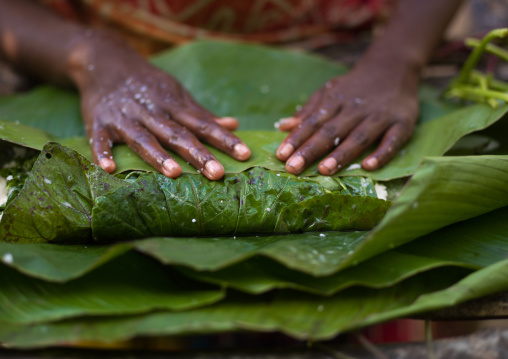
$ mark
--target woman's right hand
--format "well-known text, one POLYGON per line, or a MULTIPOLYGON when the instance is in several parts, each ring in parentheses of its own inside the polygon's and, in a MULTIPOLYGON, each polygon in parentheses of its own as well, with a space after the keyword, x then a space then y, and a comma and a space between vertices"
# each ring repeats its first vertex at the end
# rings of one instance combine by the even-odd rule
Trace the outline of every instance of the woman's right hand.
POLYGON ((173 77, 151 65, 121 40, 110 35, 90 31, 73 43, 69 60, 70 76, 77 85, 81 95, 82 112, 87 134, 90 141, 94 161, 111 174, 116 167, 110 148, 115 143, 126 143, 148 163, 168 177, 174 178, 179 176, 182 170, 179 164, 163 148, 171 149, 211 180, 218 180, 224 176, 224 168, 202 142, 208 143, 240 161, 248 160, 251 151, 241 140, 229 131, 237 128, 238 124, 236 119, 229 117, 217 117, 199 105, 183 87, 173 77))

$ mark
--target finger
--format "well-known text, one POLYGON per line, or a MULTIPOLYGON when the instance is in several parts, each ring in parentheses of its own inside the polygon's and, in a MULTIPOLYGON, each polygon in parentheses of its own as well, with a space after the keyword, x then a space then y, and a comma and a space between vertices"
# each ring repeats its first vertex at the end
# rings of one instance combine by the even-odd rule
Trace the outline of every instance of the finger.
POLYGON ((318 165, 318 169, 321 174, 328 175, 332 175, 358 157, 376 141, 386 130, 387 124, 383 121, 375 121, 367 119, 348 134, 343 143, 336 148, 333 152, 318 165))
POLYGON ((275 128, 279 130, 280 131, 290 131, 300 124, 301 123, 301 119, 297 117, 290 117, 286 118, 283 118, 278 121, 274 124, 275 128))
POLYGON ((195 112, 186 108, 173 108, 165 108, 166 111, 170 111, 172 118, 182 126, 190 130, 199 139, 208 143, 233 157, 238 160, 243 161, 247 160, 250 156, 251 153, 249 148, 237 137, 213 120, 208 117, 204 117, 195 112))
MULTIPOLYGON (((294 152, 298 148, 314 134, 322 125, 328 121, 334 121, 330 118, 332 113, 336 113, 337 109, 332 112, 322 108, 319 108, 304 119, 300 125, 291 131, 291 133, 284 140, 276 151, 276 155, 279 160, 286 161, 294 152)), ((345 118, 355 118, 356 114, 349 111, 343 111, 337 116, 341 116, 345 118)))
POLYGON ((358 119, 354 117, 347 117, 339 115, 327 122, 301 146, 300 146, 286 162, 286 170, 291 173, 298 174, 305 170, 312 163, 326 154, 339 145, 341 138, 345 138, 358 123, 358 119))
POLYGON ((155 137, 144 127, 137 122, 124 120, 117 126, 116 130, 122 139, 139 155, 148 163, 166 176, 172 178, 176 178, 181 174, 182 170, 180 166, 161 146, 155 137))
POLYGON ((116 165, 113 159, 111 151, 112 141, 109 132, 104 128, 100 126, 96 126, 98 127, 93 129, 89 140, 93 158, 94 162, 104 169, 106 172, 111 173, 116 169, 116 165))
POLYGON ((308 117, 320 102, 324 91, 323 87, 312 94, 308 101, 297 111, 295 113, 293 116, 281 119, 275 123, 275 127, 281 131, 290 131, 300 124, 303 118, 308 117))
POLYGON ((397 124, 390 128, 383 137, 382 141, 375 151, 362 161, 362 167, 367 170, 372 171, 382 167, 392 159, 396 155, 398 151, 409 139, 413 131, 401 124, 397 124))
POLYGON ((187 106, 195 112, 199 114, 203 117, 207 117, 214 120, 220 125, 228 130, 233 131, 238 128, 238 120, 233 117, 218 117, 198 103, 196 101, 190 94, 189 92, 182 88, 182 95, 187 106))
POLYGON ((207 177, 212 180, 217 180, 223 177, 225 173, 224 167, 218 161, 212 153, 186 128, 173 121, 169 120, 161 114, 152 114, 148 118, 143 119, 143 123, 148 129, 152 133, 160 140, 158 141, 177 153, 207 177))
POLYGON ((233 117, 217 117, 213 119, 221 126, 226 129, 230 131, 235 131, 238 127, 239 123, 237 119, 233 117))

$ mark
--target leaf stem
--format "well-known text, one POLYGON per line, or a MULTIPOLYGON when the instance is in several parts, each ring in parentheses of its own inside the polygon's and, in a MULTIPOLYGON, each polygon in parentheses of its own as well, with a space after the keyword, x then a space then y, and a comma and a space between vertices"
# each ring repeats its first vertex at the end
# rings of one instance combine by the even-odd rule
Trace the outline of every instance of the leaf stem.
MULTIPOLYGON (((494 44, 490 43, 488 43, 485 47, 485 51, 502 59, 506 61, 508 61, 508 51, 494 44)), ((468 38, 464 41, 466 46, 475 48, 479 46, 480 46, 481 42, 479 39, 472 38, 468 38)))
POLYGON ((468 85, 457 85, 450 89, 449 94, 460 97, 468 98, 473 97, 480 97, 483 99, 487 98, 498 99, 503 101, 508 102, 508 94, 503 92, 491 90, 486 90, 478 88, 468 85))
MULTIPOLYGON (((477 71, 472 71, 471 76, 471 78, 477 82, 480 87, 481 90, 485 91, 489 91, 488 84, 489 75, 484 75, 477 71)), ((498 103, 494 98, 484 97, 484 101, 486 101, 489 105, 495 109, 498 107, 498 103)))
POLYGON ((471 72, 478 62, 480 57, 485 50, 487 44, 496 38, 500 38, 508 36, 508 28, 503 28, 501 29, 496 29, 489 32, 479 43, 473 50, 473 51, 462 68, 460 75, 459 73, 458 82, 461 83, 466 83, 471 73, 471 72))

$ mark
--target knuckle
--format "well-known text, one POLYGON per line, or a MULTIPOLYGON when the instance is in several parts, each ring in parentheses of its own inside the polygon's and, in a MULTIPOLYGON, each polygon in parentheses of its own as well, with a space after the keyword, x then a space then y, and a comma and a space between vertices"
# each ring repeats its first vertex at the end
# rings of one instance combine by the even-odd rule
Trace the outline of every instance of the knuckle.
POLYGON ((354 143, 360 146, 365 146, 369 144, 369 139, 370 139, 366 131, 355 131, 351 134, 351 138, 354 143))
POLYGON ((303 121, 302 126, 312 130, 316 130, 320 125, 320 116, 316 113, 312 113, 303 121))

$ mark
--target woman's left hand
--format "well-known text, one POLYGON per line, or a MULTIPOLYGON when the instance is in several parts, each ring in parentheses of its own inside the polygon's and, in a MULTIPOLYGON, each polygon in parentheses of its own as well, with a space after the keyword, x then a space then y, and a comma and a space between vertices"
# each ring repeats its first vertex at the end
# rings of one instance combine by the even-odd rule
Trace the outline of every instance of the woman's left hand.
POLYGON ((324 175, 332 175, 353 161, 377 141, 381 140, 377 148, 362 161, 362 167, 367 170, 376 170, 391 160, 402 146, 410 139, 417 121, 418 111, 418 94, 419 72, 405 64, 390 63, 387 67, 375 62, 363 63, 349 73, 332 79, 310 97, 308 102, 293 117, 281 119, 278 124, 280 130, 291 132, 278 148, 276 154, 279 159, 286 162, 286 171, 298 175, 322 156, 327 155, 318 165, 319 172, 324 175))

